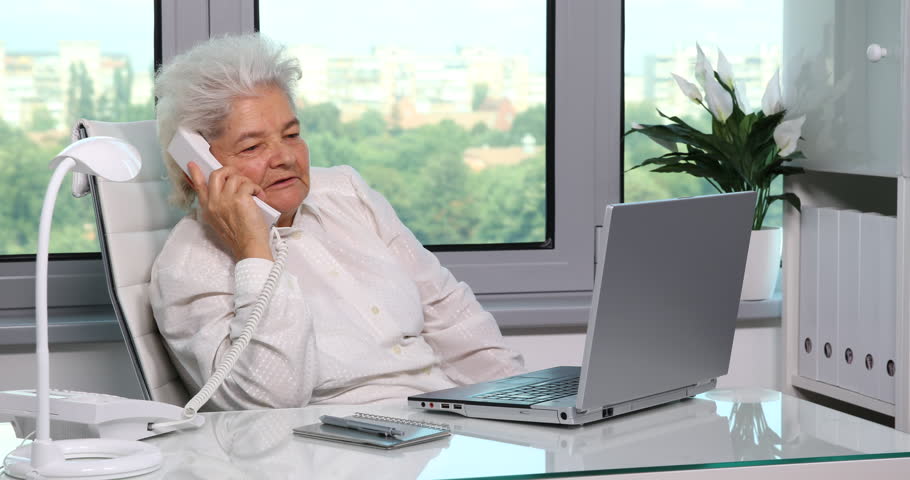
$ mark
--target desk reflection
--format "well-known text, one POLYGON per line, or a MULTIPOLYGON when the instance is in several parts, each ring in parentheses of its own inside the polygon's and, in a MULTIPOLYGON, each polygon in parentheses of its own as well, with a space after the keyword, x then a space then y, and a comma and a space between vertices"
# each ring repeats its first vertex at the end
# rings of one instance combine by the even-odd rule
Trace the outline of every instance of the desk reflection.
POLYGON ((144 478, 206 479, 211 478, 330 478, 411 479, 470 478, 576 472, 677 465, 710 464, 910 451, 910 436, 876 424, 768 390, 740 389, 731 391, 717 390, 689 399, 580 427, 569 427, 474 419, 449 414, 411 410, 404 405, 320 406, 299 409, 209 413, 202 429, 162 436, 148 441, 161 447, 166 460, 162 470, 144 478), (390 451, 298 437, 291 434, 291 428, 316 422, 321 414, 348 415, 358 411, 380 415, 446 424, 454 433, 453 437, 390 451))
POLYGON ((715 402, 707 399, 691 399, 580 427, 564 427, 552 425, 539 425, 472 419, 456 419, 444 422, 440 414, 430 419, 436 423, 447 423, 455 434, 517 444, 544 450, 546 454, 546 472, 598 470, 676 464, 706 463, 732 461, 735 457, 726 418, 717 414, 715 402))
POLYGON ((158 472, 145 478, 209 479, 290 478, 357 478, 388 479, 417 478, 429 462, 448 446, 448 438, 399 450, 389 451, 337 444, 295 436, 290 432, 293 427, 318 421, 318 414, 296 410, 262 410, 264 411, 230 412, 207 414, 206 423, 199 430, 166 435, 151 441, 161 448, 165 456, 165 466, 158 472))

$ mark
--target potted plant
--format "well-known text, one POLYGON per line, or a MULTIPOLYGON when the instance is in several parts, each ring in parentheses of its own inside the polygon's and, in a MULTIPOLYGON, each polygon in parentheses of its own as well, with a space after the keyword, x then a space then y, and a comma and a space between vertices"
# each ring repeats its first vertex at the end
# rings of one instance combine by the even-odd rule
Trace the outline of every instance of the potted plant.
POLYGON ((629 170, 647 166, 656 166, 652 171, 663 173, 684 173, 705 179, 720 193, 756 190, 757 198, 753 218, 752 232, 742 296, 743 300, 759 300, 769 298, 774 292, 780 263, 782 236, 781 228, 764 228, 763 223, 769 207, 775 201, 783 200, 799 210, 801 201, 794 193, 771 194, 771 184, 778 176, 802 173, 803 168, 785 165, 790 161, 804 157, 796 148, 805 116, 785 120, 787 112, 781 101, 778 73, 769 81, 763 96, 761 109, 753 111, 749 106, 741 85, 734 81, 732 69, 722 52, 718 51, 717 72, 713 68, 698 45, 695 75, 705 94, 694 84, 677 75, 673 76, 681 91, 691 100, 705 109, 711 117, 711 132, 702 132, 675 116, 667 116, 658 109, 658 114, 671 123, 656 125, 641 125, 633 122, 633 128, 623 135, 643 134, 669 150, 666 154, 644 160, 629 170))

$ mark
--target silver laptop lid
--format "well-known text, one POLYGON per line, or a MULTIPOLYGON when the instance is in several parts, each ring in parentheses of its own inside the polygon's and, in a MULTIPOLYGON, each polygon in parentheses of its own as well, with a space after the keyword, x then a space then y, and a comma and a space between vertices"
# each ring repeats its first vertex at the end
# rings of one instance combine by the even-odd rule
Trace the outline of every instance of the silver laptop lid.
POLYGON ((585 410, 627 401, 698 383, 727 373, 741 291, 756 195, 753 191, 673 200, 607 205, 603 227, 603 258, 598 258, 594 290, 576 407, 585 410))

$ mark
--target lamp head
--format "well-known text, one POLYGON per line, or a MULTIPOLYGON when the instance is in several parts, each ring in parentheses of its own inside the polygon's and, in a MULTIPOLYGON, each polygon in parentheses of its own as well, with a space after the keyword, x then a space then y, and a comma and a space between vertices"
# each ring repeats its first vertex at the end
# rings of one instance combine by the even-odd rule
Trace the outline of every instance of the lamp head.
POLYGON ((103 136, 96 136, 82 139, 71 144, 65 148, 52 160, 50 167, 54 170, 65 158, 71 158, 75 161, 74 172, 93 175, 109 180, 119 182, 128 181, 134 178, 139 172, 141 168, 141 157, 137 149, 132 145, 118 138, 103 136))

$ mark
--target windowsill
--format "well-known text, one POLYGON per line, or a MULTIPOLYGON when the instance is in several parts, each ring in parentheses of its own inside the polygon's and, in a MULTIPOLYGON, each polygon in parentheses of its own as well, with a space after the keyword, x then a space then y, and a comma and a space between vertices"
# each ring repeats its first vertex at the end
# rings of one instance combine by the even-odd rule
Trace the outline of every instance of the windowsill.
MULTIPOLYGON (((541 294, 531 298, 515 295, 491 296, 478 296, 483 306, 495 316, 500 327, 505 330, 511 329, 520 330, 531 329, 560 328, 583 329, 587 326, 591 300, 591 293, 568 293, 564 294, 541 294)), ((752 322, 758 320, 779 320, 782 312, 782 294, 778 289, 770 299, 759 301, 741 301, 737 319, 738 322, 752 322)))
MULTIPOLYGON (((587 324, 591 298, 590 293, 566 293, 562 294, 539 294, 532 297, 519 295, 478 296, 481 302, 496 318, 502 330, 549 329, 583 329, 587 324)), ((97 342, 118 342, 124 339, 112 309, 109 304, 75 309, 52 309, 49 313, 49 343, 54 344, 97 342)), ((35 333, 34 312, 30 310, 0 313, 0 346, 21 345, 34 345, 35 333)), ((771 299, 760 301, 741 301, 738 318, 738 322, 780 318, 782 303, 781 291, 777 291, 771 299)))
MULTIPOLYGON (((112 308, 109 304, 88 307, 50 309, 48 313, 48 339, 51 344, 98 342, 119 342, 124 339, 112 308)), ((35 323, 34 310, 16 310, 16 311, 0 313, 0 346, 21 345, 35 345, 35 323)))

